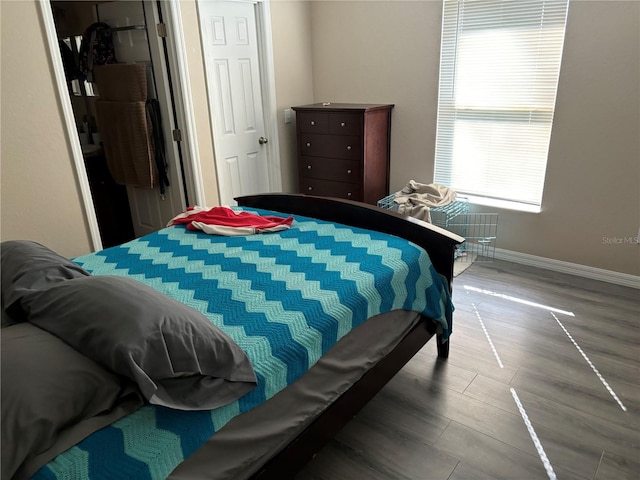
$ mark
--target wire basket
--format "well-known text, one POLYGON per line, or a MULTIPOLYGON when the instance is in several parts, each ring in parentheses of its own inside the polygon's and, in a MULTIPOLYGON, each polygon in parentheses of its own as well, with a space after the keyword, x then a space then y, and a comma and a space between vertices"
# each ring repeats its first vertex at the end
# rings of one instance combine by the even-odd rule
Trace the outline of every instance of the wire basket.
MULTIPOLYGON (((465 238, 465 242, 457 247, 455 255, 457 261, 466 262, 483 262, 492 261, 495 256, 495 245, 497 238, 498 214, 490 213, 469 213, 469 202, 466 197, 458 196, 456 201, 440 207, 434 207, 430 209, 431 223, 465 238)), ((394 200, 396 192, 379 200, 376 206, 398 212, 399 206, 394 200)))
POLYGON ((382 208, 397 211, 399 207, 399 205, 393 201, 396 195, 395 193, 392 194, 387 196, 377 201, 377 206, 382 208))
POLYGON ((498 217, 498 213, 465 213, 457 215, 451 219, 445 229, 451 231, 464 237, 465 241, 457 252, 456 258, 458 261, 477 262, 489 262, 493 260, 495 256, 495 246, 497 238, 498 217))

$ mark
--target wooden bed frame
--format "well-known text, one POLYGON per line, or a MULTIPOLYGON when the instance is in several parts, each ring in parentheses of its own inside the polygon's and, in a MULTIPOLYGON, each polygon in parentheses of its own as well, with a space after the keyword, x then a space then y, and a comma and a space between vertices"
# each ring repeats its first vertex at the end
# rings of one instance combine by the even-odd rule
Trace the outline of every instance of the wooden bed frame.
MULTIPOLYGON (((449 342, 441 339, 436 322, 424 317, 392 351, 372 368, 356 383, 318 417, 295 439, 277 455, 271 459, 251 478, 256 480, 292 478, 359 410, 383 388, 388 381, 435 335, 439 357, 448 358, 449 342)), ((427 251, 436 270, 446 277, 451 290, 453 278, 454 251, 456 246, 464 241, 462 237, 425 222, 387 210, 357 202, 332 198, 280 193, 238 197, 238 205, 306 216, 395 235, 416 243, 427 251)))

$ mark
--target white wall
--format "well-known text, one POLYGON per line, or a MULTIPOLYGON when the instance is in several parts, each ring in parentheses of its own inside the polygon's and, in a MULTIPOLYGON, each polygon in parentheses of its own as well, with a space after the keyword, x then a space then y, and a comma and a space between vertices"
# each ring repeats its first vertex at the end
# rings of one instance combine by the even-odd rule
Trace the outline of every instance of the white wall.
POLYGON ((289 124, 284 124, 284 109, 296 105, 312 103, 313 97, 312 56, 310 31, 312 27, 310 2, 294 0, 278 0, 271 3, 271 17, 273 37, 274 63, 278 112, 278 122, 282 175, 282 190, 286 192, 294 192, 297 187, 297 180, 295 126, 295 119, 289 124))
MULTIPOLYGON (((618 244, 602 241, 637 235, 640 222, 640 1, 575 1, 571 3, 542 214, 528 214, 500 211, 498 247, 506 249, 625 273, 640 275, 640 247, 626 243, 618 244)), ((440 1, 319 1, 275 0, 271 6, 283 189, 292 191, 296 183, 294 123, 286 125, 282 122, 283 108, 315 101, 393 103, 391 188, 396 191, 410 179, 431 181, 433 172, 441 12, 440 1)), ((36 0, 10 1, 0 1, 1 33, 1 239, 29 238, 45 243, 66 256, 89 252, 90 244, 46 44, 36 0)), ((194 0, 182 0, 188 53, 207 203, 218 195, 206 101, 204 76, 194 0)))
POLYGON ((0 6, 1 49, 0 114, 1 236, 2 240, 19 239, 35 240, 46 245, 65 256, 73 256, 88 252, 91 245, 69 145, 66 138, 62 114, 38 6, 35 1, 1 1, 0 6))
MULTIPOLYGON (((504 249, 630 274, 640 275, 640 246, 629 243, 608 243, 607 239, 636 237, 640 222, 640 1, 590 1, 572 0, 570 7, 555 119, 550 148, 542 214, 532 214, 500 210, 497 246, 504 249)), ((316 1, 312 7, 313 80, 315 101, 393 103, 391 151, 391 190, 396 191, 411 179, 432 182, 437 110, 437 94, 442 6, 440 1, 316 1)))

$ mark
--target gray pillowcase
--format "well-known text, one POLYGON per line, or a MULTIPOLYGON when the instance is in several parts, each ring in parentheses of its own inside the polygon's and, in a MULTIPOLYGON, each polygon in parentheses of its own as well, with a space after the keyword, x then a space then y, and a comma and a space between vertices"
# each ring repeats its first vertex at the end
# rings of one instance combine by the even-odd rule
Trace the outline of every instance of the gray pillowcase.
POLYGON ((46 463, 97 430, 136 410, 144 403, 141 395, 128 379, 114 375, 90 359, 82 355, 56 337, 27 322, 4 328, 1 335, 1 389, 2 393, 1 412, 1 478, 26 478, 46 463))
POLYGON ((203 410, 216 408, 234 401, 255 387, 257 383, 255 372, 245 352, 230 338, 198 311, 132 279, 113 276, 91 276, 68 280, 43 291, 34 292, 24 297, 22 302, 30 322, 54 334, 84 354, 117 373, 124 375, 136 382, 145 397, 150 403, 183 410, 203 410))
POLYGON ((89 273, 68 259, 63 257, 37 242, 24 240, 3 241, 0 245, 0 298, 2 309, 2 327, 23 321, 24 317, 20 304, 21 299, 30 292, 45 289, 60 282, 75 278, 89 276, 89 273))

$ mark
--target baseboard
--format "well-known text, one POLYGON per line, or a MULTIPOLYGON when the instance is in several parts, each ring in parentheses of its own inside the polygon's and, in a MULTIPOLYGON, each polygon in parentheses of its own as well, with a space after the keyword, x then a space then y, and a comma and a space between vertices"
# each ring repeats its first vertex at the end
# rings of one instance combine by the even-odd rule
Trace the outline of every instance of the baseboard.
POLYGON ((496 248, 495 255, 496 259, 540 268, 597 280, 633 288, 640 289, 640 276, 622 273, 568 262, 517 252, 496 248))

